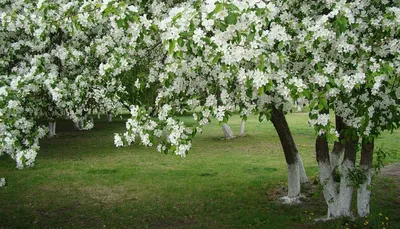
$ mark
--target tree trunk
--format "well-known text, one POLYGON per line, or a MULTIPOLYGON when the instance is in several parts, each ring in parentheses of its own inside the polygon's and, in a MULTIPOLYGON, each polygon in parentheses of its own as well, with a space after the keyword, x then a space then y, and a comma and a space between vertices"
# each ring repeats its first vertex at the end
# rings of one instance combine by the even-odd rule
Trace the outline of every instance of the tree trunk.
POLYGON ((341 174, 340 189, 339 202, 342 216, 351 216, 351 209, 352 195, 354 187, 349 178, 349 174, 354 171, 355 165, 356 156, 358 140, 346 139, 345 146, 345 150, 344 157, 342 165, 341 174))
POLYGON ((271 120, 279 136, 284 153, 288 169, 288 198, 295 201, 299 198, 300 192, 300 183, 299 164, 298 155, 297 157, 298 152, 291 133, 287 122, 284 113, 280 110, 273 107, 271 111, 271 120))
POLYGON ((344 151, 344 143, 343 145, 344 139, 344 135, 343 130, 345 129, 345 125, 342 118, 340 116, 336 115, 335 118, 336 126, 336 130, 339 134, 339 138, 338 141, 334 142, 334 146, 332 151, 330 155, 330 162, 332 170, 337 170, 335 169, 339 166, 339 162, 342 155, 344 151))
POLYGON ((240 137, 244 136, 245 132, 245 125, 246 121, 243 119, 242 118, 240 131, 238 136, 242 136, 240 137))
POLYGON ((48 132, 49 130, 48 134, 48 138, 50 138, 54 137, 53 130, 54 130, 53 126, 53 122, 50 121, 48 125, 48 132))
POLYGON ((97 110, 97 119, 100 119, 101 117, 101 111, 100 106, 97 110))
POLYGON ((231 130, 230 126, 225 123, 222 124, 222 128, 225 138, 226 139, 230 139, 235 137, 232 130, 231 130))
POLYGON ((340 211, 338 205, 338 194, 336 190, 336 184, 333 178, 332 173, 329 154, 329 146, 325 134, 324 134, 317 137, 316 144, 315 144, 317 160, 320 171, 319 172, 319 177, 320 183, 323 188, 323 195, 326 202, 328 206, 328 212, 327 216, 328 218, 332 217, 336 217, 340 216, 340 211))
POLYGON ((364 217, 370 214, 370 199, 371 193, 370 188, 372 176, 372 172, 371 168, 372 168, 373 153, 374 147, 374 140, 362 139, 362 148, 361 152, 360 169, 364 171, 365 180, 359 187, 357 194, 357 204, 358 214, 360 217, 364 217))
POLYGON ((56 121, 54 121, 53 124, 53 136, 57 135, 56 134, 56 121))
POLYGON ((299 153, 297 153, 297 158, 299 166, 299 173, 300 179, 300 183, 307 183, 309 180, 306 173, 303 163, 303 162, 299 153))
POLYGON ((81 124, 80 126, 81 121, 76 121, 78 122, 74 122, 74 129, 77 130, 81 130, 81 124))
POLYGON ((93 123, 94 123, 94 119, 92 114, 90 117, 90 122, 93 123))
POLYGON ((112 122, 112 114, 111 113, 107 113, 107 120, 108 122, 112 122))
POLYGON ((83 120, 80 120, 79 123, 79 129, 82 130, 83 130, 84 126, 83 120))

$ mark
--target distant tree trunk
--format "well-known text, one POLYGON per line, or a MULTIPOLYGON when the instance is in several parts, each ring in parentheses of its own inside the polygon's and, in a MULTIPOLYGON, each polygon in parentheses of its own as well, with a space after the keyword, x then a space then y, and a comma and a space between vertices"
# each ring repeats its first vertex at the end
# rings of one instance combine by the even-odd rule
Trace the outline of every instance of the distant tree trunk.
POLYGON ((53 132, 52 134, 53 130, 53 126, 52 128, 53 123, 51 122, 49 122, 48 127, 48 138, 52 138, 53 136, 53 132))
POLYGON ((245 119, 242 119, 241 124, 241 126, 240 131, 238 136, 244 136, 245 132, 245 123, 246 123, 245 119))
POLYGON ((112 122, 112 115, 109 111, 107 114, 107 120, 108 122, 112 122))
POLYGON ((230 139, 235 137, 233 133, 233 132, 228 124, 224 123, 222 124, 222 128, 225 138, 226 139, 230 139))
POLYGON ((370 214, 370 199, 371 193, 370 188, 372 177, 372 164, 373 158, 374 142, 373 138, 372 140, 362 139, 362 147, 361 154, 360 167, 364 172, 365 180, 359 187, 357 194, 357 204, 358 214, 360 217, 364 217, 370 214))
POLYGON ((298 159, 299 158, 297 149, 284 114, 282 111, 277 109, 273 106, 271 113, 271 120, 279 136, 284 153, 288 169, 288 195, 289 201, 298 201, 300 193, 300 163, 298 159))
POLYGON ((49 129, 48 137, 51 138, 55 136, 56 134, 56 123, 55 121, 51 121, 49 122, 48 131, 49 129))
POLYGON ((74 129, 77 130, 82 130, 82 123, 81 122, 83 121, 78 121, 74 122, 74 129))
POLYGON ((93 115, 90 115, 90 122, 93 123, 94 123, 94 120, 93 115))
POLYGON ((97 112, 97 119, 100 119, 101 117, 101 111, 100 107, 98 107, 97 112))
POLYGON ((56 134, 56 121, 54 121, 53 124, 53 136, 57 135, 56 134))

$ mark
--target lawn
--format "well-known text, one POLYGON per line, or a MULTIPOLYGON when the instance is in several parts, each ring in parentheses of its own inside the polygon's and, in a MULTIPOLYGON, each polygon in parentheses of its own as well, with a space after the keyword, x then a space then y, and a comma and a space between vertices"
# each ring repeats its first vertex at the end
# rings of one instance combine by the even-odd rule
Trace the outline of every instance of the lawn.
MULTIPOLYGON (((271 122, 258 123, 258 117, 250 117, 246 125, 246 136, 229 140, 221 140, 223 134, 220 127, 215 122, 204 128, 203 133, 196 136, 192 149, 186 158, 161 154, 156 151, 155 147, 147 148, 140 146, 117 148, 113 147, 113 133, 124 132, 125 124, 124 119, 116 119, 111 123, 97 121, 94 129, 89 131, 74 131, 72 123, 68 121, 58 122, 58 135, 52 139, 44 139, 34 168, 20 171, 15 169, 14 162, 5 156, 0 157, 0 177, 7 177, 7 186, 0 189, 0 228, 187 228, 372 228, 382 228, 381 223, 389 223, 389 228, 396 228, 400 223, 400 208, 399 185, 390 179, 382 177, 374 180, 371 217, 367 219, 343 219, 327 222, 314 222, 315 218, 324 217, 327 209, 318 189, 310 185, 304 187, 308 198, 302 204, 294 206, 281 205, 276 199, 285 187, 287 170, 279 140, 271 122)), ((309 177, 315 177, 318 170, 315 160, 313 130, 307 125, 307 113, 295 113, 288 116, 288 121, 306 168, 309 177)), ((400 131, 383 135, 376 144, 390 154, 385 163, 400 161, 399 145, 400 131)), ((229 121, 235 133, 239 132, 240 120, 236 115, 229 121)), ((181 117, 185 121, 190 121, 189 117, 181 117)))

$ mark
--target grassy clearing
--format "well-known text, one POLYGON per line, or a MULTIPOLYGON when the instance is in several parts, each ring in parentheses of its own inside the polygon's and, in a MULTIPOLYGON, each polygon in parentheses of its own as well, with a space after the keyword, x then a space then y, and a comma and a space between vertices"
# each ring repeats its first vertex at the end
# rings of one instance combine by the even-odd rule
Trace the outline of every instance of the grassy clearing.
MULTIPOLYGON (((203 133, 198 135, 193 143, 193 148, 185 159, 174 156, 159 154, 156 149, 136 146, 116 149, 113 145, 113 133, 124 131, 125 124, 122 119, 117 119, 112 123, 101 121, 96 123, 95 129, 87 132, 72 131, 73 124, 66 121, 58 123, 58 137, 42 140, 42 147, 35 167, 29 170, 17 171, 12 161, 4 156, 0 158, 0 175, 7 178, 8 186, 0 190, 0 228, 98 228, 102 227, 121 228, 330 228, 353 228, 354 224, 359 228, 377 228, 382 222, 391 224, 388 228, 395 228, 395 224, 400 225, 398 185, 388 178, 376 179, 373 187, 372 214, 370 219, 359 219, 354 222, 344 219, 329 222, 315 223, 313 219, 325 216, 326 207, 318 190, 313 187, 303 187, 310 199, 299 206, 284 206, 275 201, 275 197, 284 192, 287 171, 280 143, 271 122, 259 123, 257 117, 250 117, 246 125, 246 136, 229 140, 220 140, 223 135, 220 127, 214 123, 204 128, 203 133)), ((307 113, 290 114, 288 120, 309 176, 315 176, 317 169, 314 153, 314 133, 307 123, 307 113)), ((376 144, 389 152, 388 163, 400 160, 398 140, 400 136, 400 131, 391 135, 385 134, 376 144)), ((239 132, 240 120, 237 116, 229 121, 235 133, 239 132)), ((181 120, 188 121, 186 116, 181 120)))

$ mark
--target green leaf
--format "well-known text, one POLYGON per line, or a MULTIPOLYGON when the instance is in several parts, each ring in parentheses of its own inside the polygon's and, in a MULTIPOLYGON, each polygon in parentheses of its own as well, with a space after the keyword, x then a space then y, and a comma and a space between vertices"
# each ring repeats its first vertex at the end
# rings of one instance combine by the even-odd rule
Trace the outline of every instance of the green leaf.
POLYGON ((259 95, 265 94, 264 93, 264 87, 260 87, 258 90, 259 95))
POLYGON ((337 17, 335 22, 336 26, 337 29, 339 33, 344 33, 347 29, 348 20, 345 16, 341 15, 337 17))
POLYGON ((224 5, 222 3, 218 3, 217 2, 216 7, 213 12, 215 14, 223 10, 224 9, 224 5))
POLYGON ((236 14, 230 12, 226 18, 225 20, 227 24, 233 25, 237 23, 237 18, 236 14))
POLYGON ((168 53, 169 55, 173 54, 176 44, 177 41, 175 40, 171 41, 170 41, 169 45, 169 49, 168 53))
POLYGON ((264 57, 261 53, 261 55, 259 55, 259 63, 258 68, 260 71, 264 71, 265 67, 265 63, 264 65, 265 62, 264 57))
POLYGON ((184 45, 184 40, 182 38, 178 38, 177 43, 178 41, 179 46, 183 47, 184 45))
POLYGON ((221 56, 220 52, 219 54, 218 52, 217 54, 213 59, 212 63, 215 64, 218 62, 221 56))

